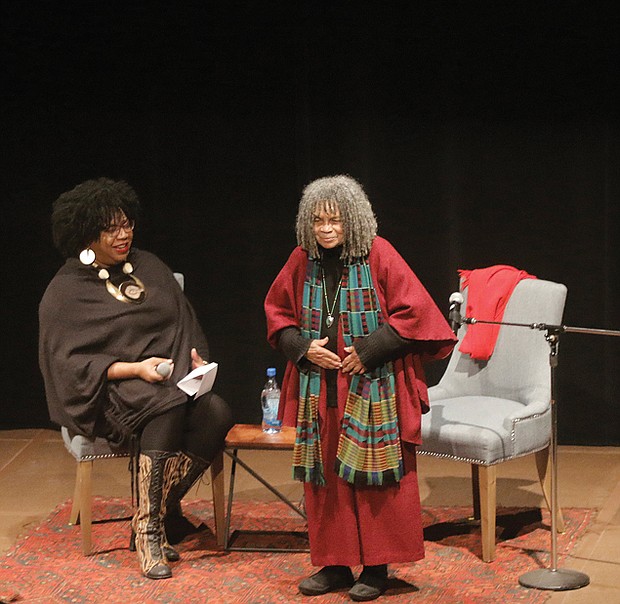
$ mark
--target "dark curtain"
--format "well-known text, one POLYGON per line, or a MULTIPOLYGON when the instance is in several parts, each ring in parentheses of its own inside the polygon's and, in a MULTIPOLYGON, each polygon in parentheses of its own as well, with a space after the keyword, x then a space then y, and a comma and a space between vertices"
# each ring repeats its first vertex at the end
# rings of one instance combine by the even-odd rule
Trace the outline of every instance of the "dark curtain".
MULTIPOLYGON (((284 370, 284 360, 266 344, 262 301, 270 284, 295 244, 294 219, 302 187, 315 177, 345 172, 363 182, 376 211, 380 231, 405 257, 442 308, 458 285, 457 269, 509 263, 545 279, 566 283, 569 290, 565 316, 566 325, 617 329, 619 203, 618 32, 612 11, 586 2, 564 3, 561 13, 549 6, 514 3, 412 3, 398 10, 390 3, 305 1, 285 3, 219 2, 152 4, 127 2, 3 2, 2 7, 2 53, 3 241, 2 427, 33 427, 49 425, 37 359, 37 304, 61 260, 51 244, 49 217, 53 199, 82 180, 99 176, 127 179, 141 195, 145 214, 136 232, 136 245, 153 251, 186 278, 186 290, 201 319, 220 368, 216 388, 234 406, 237 421, 258 422, 260 415, 259 395, 268 365, 284 370)), ((566 334, 561 337, 558 383, 559 436, 562 444, 620 445, 619 338, 566 334)), ((429 382, 437 382, 444 367, 441 362, 429 368, 429 382)))

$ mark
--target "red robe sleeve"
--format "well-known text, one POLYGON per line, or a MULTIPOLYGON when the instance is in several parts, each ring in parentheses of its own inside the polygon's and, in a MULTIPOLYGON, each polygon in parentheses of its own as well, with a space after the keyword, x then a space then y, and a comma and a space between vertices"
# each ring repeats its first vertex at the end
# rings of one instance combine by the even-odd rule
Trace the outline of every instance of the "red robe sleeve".
POLYGON ((301 313, 301 295, 303 291, 308 255, 298 246, 292 253, 272 284, 265 299, 264 306, 267 323, 267 339, 273 348, 277 347, 278 337, 278 332, 286 327, 294 326, 299 328, 301 313))
POLYGON ((420 354, 409 354, 394 361, 394 368, 397 396, 397 406, 401 439, 416 444, 420 444, 420 433, 421 415, 429 410, 429 405, 426 380, 423 364, 427 361, 441 359, 450 354, 456 342, 456 338, 445 318, 426 289, 406 262, 388 241, 376 236, 369 258, 374 283, 384 315, 389 323, 402 337, 419 341, 420 354))
POLYGON ((369 258, 374 284, 382 306, 383 313, 391 327, 395 329, 401 337, 429 343, 425 358, 430 360, 443 358, 449 354, 454 346, 456 338, 445 318, 426 289, 406 262, 388 241, 376 236, 369 258))

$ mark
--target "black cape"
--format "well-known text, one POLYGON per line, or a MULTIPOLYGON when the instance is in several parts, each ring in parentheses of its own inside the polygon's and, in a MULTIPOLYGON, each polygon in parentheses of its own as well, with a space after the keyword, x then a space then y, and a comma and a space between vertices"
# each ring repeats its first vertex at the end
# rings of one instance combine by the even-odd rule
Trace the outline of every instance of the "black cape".
MULTIPOLYGON (((128 258, 134 268, 133 272, 146 286, 146 298, 142 304, 123 303, 110 295, 95 268, 82 265, 77 258, 69 258, 47 287, 39 307, 39 362, 45 385, 46 396, 51 420, 77 434, 88 436, 102 436, 113 442, 122 443, 152 417, 178 405, 186 403, 189 398, 175 384, 191 370, 191 348, 195 346, 203 358, 208 361, 208 345, 195 313, 169 268, 154 255, 134 248, 128 258), (148 383, 141 379, 107 381, 107 369, 114 361, 135 362, 154 356, 172 358, 175 364, 173 375, 166 382, 148 383)), ((122 277, 121 265, 110 269, 113 281, 122 277)))

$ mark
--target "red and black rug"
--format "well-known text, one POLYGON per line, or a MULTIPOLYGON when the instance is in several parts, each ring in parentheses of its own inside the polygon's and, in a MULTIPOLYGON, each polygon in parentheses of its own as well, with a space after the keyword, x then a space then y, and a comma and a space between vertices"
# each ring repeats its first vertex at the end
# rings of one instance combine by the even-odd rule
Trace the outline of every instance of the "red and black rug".
MULTIPOLYGON (((95 498, 92 517, 99 520, 93 526, 94 553, 88 557, 82 556, 80 528, 67 525, 71 502, 60 505, 43 523, 22 536, 11 550, 0 559, 0 602, 85 604, 114 603, 220 603, 224 604, 310 602, 317 604, 350 601, 346 591, 310 598, 302 596, 297 592, 297 582, 314 571, 307 553, 224 552, 217 548, 213 532, 212 504, 207 501, 195 501, 185 506, 186 513, 201 530, 189 536, 178 547, 183 559, 173 564, 174 578, 162 581, 148 580, 140 574, 135 553, 128 550, 130 503, 125 500, 104 500, 95 498)), ((505 602, 541 603, 547 599, 551 592, 521 587, 517 582, 521 574, 537 568, 548 568, 551 544, 548 515, 536 509, 498 509, 497 559, 489 564, 482 562, 479 527, 467 522, 468 508, 424 508, 426 559, 415 563, 390 565, 390 587, 380 602, 474 604, 505 602)), ((272 530, 280 532, 267 540, 273 545, 304 547, 302 519, 281 503, 237 502, 234 509, 233 527, 248 531, 235 540, 234 546, 253 545, 257 539, 266 539, 251 531, 272 530)), ((569 554, 591 520, 593 511, 588 509, 564 509, 567 532, 557 538, 559 568, 571 567, 569 554)))

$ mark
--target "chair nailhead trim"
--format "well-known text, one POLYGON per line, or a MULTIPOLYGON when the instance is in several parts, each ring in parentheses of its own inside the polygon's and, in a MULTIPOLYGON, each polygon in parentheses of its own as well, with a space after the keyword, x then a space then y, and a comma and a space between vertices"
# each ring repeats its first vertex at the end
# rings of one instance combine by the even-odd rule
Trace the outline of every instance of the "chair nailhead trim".
POLYGON ((490 466, 499 464, 508 460, 526 456, 537 452, 544 449, 547 445, 535 450, 518 455, 503 458, 493 462, 494 463, 487 463, 481 460, 451 455, 449 454, 432 452, 416 449, 417 454, 440 458, 449 459, 462 462, 471 463, 479 465, 490 466))

